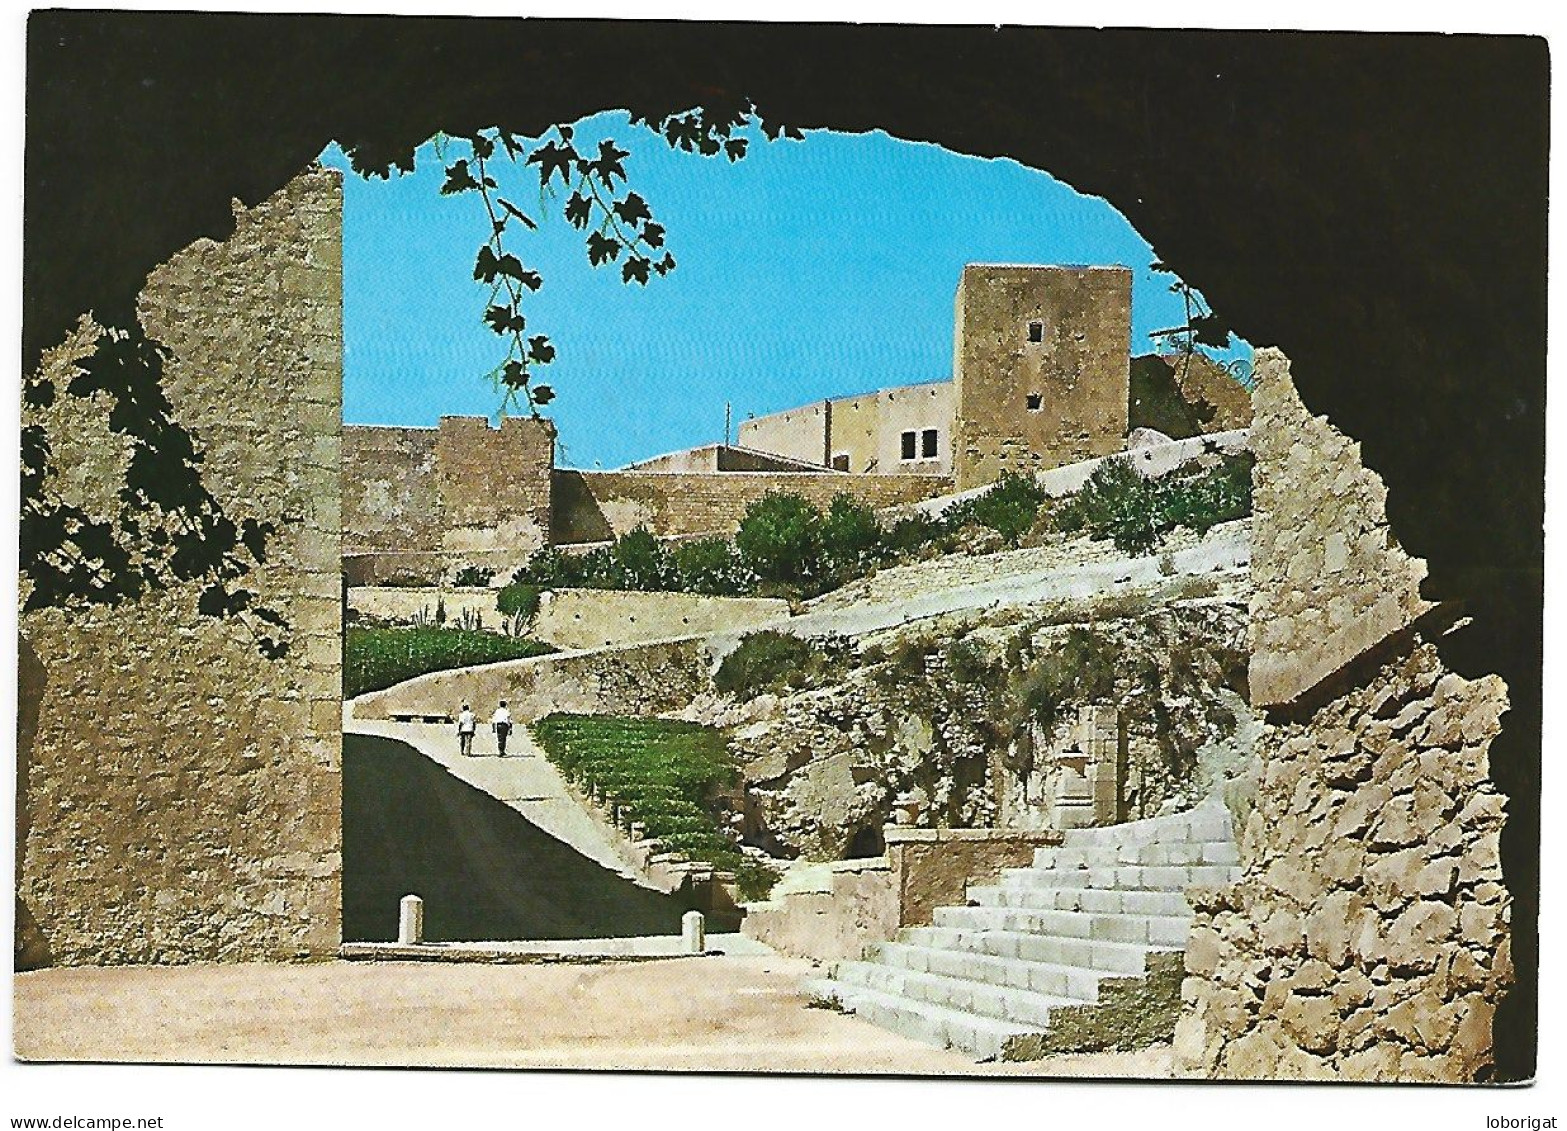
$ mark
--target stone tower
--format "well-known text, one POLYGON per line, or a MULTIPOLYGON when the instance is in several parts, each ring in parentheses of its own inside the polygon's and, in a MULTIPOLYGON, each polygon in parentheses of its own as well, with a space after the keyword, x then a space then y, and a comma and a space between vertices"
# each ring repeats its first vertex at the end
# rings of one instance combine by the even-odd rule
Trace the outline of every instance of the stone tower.
POLYGON ((1131 273, 1127 268, 988 265, 966 265, 955 298, 953 472, 958 490, 989 484, 1006 471, 1039 471, 1124 450, 1128 419, 1131 273))

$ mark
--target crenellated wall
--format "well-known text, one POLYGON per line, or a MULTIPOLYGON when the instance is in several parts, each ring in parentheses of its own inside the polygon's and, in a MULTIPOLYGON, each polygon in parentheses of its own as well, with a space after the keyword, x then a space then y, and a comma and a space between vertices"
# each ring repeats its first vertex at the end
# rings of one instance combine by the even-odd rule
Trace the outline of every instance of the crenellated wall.
POLYGON ((1250 800, 1237 800, 1242 880, 1228 889, 1190 893, 1196 911, 1175 1045, 1176 1071, 1193 1077, 1459 1081, 1484 1080, 1492 1062, 1492 1017, 1511 980, 1508 895, 1498 852, 1506 801, 1490 780, 1488 751, 1507 706, 1507 688, 1495 674, 1470 681, 1446 670, 1431 640, 1444 622, 1418 591, 1425 564, 1402 554, 1386 525, 1382 480, 1359 463, 1358 447, 1304 408, 1282 353, 1258 352, 1253 449, 1256 455, 1252 546, 1251 685, 1253 704, 1268 709, 1267 726, 1257 744, 1257 786, 1250 800))
POLYGON ((343 429, 344 554, 356 560, 353 583, 440 583, 466 564, 483 565, 500 571, 518 565, 549 540, 554 429, 549 421, 537 418, 507 418, 495 429, 483 418, 443 417, 437 428, 352 426, 343 429))
MULTIPOLYGON (((169 347, 163 382, 176 419, 198 443, 203 481, 230 517, 275 522, 264 561, 237 582, 288 621, 289 650, 279 659, 264 659, 245 625, 198 613, 199 583, 181 584, 115 605, 68 611, 51 607, 22 614, 24 718, 36 724, 20 745, 18 891, 26 965, 266 961, 330 957, 340 943, 340 668, 341 190, 339 174, 314 167, 253 209, 236 208, 235 232, 224 243, 201 239, 150 273, 137 308, 145 332, 169 347)), ((61 395, 34 415, 55 439, 61 496, 103 512, 101 494, 126 481, 127 444, 109 428, 107 400, 61 395)), ((44 357, 43 370, 60 389, 92 348, 98 329, 85 317, 76 334, 44 357)))

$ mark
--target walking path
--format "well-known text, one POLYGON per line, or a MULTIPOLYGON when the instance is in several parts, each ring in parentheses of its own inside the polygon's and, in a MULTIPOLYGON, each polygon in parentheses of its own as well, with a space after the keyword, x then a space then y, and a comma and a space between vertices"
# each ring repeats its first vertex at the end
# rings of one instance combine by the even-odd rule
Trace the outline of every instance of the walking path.
MULTIPOLYGON (((1250 562, 1250 522, 1244 519, 1213 528, 1202 540, 1142 557, 1114 555, 1071 566, 1055 566, 1007 574, 987 580, 904 594, 895 600, 827 608, 768 624, 769 628, 799 636, 842 635, 857 636, 948 613, 1107 595, 1120 591, 1155 586, 1177 577, 1245 571, 1250 562)), ((990 568, 1003 570, 1007 563, 997 560, 990 568)), ((975 566, 983 566, 988 558, 975 558, 975 566)))
POLYGON ((602 821, 583 807, 572 795, 565 780, 538 747, 525 725, 512 729, 506 758, 497 757, 494 734, 484 729, 476 737, 473 756, 462 757, 453 725, 353 719, 350 704, 345 705, 344 733, 388 737, 404 742, 460 779, 515 810, 543 832, 620 877, 655 891, 622 857, 618 838, 602 821))

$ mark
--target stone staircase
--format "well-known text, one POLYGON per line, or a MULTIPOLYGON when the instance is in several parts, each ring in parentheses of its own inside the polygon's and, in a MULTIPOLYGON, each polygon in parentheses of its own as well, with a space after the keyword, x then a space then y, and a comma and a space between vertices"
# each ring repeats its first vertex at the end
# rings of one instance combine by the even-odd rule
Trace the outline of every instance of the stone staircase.
POLYGON ((894 941, 879 944, 866 960, 836 963, 829 978, 809 982, 805 990, 813 997, 919 1041, 960 1050, 980 1060, 1024 1060, 1060 1052, 1140 1047, 1171 1036, 1176 1018, 1191 912, 1183 893, 1188 886, 1224 886, 1240 878, 1229 812, 1216 800, 1186 812, 1113 826, 1068 831, 1061 847, 1038 849, 1031 867, 1007 869, 996 884, 968 887, 969 906, 937 908, 931 926, 903 928, 894 941))

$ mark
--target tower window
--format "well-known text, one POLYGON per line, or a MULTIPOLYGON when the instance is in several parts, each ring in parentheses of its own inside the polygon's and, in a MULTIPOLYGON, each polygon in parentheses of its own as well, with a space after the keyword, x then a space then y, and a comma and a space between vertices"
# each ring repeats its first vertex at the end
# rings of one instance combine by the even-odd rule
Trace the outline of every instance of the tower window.
POLYGON ((916 458, 916 445, 917 435, 915 431, 904 431, 901 435, 901 458, 905 460, 912 460, 916 458))
POLYGON ((832 456, 831 465, 833 470, 841 472, 846 472, 850 470, 850 457, 848 453, 839 453, 832 456))
POLYGON ((1028 340, 1033 343, 1040 343, 1043 341, 1044 325, 1043 321, 1030 321, 1028 324, 1028 340))
POLYGON ((922 432, 921 454, 922 458, 933 458, 937 456, 938 442, 938 433, 936 429, 927 429, 922 432))
POLYGON ((1042 408, 1042 395, 1038 393, 1031 393, 1026 395, 1026 407, 1028 411, 1040 411, 1042 408))

